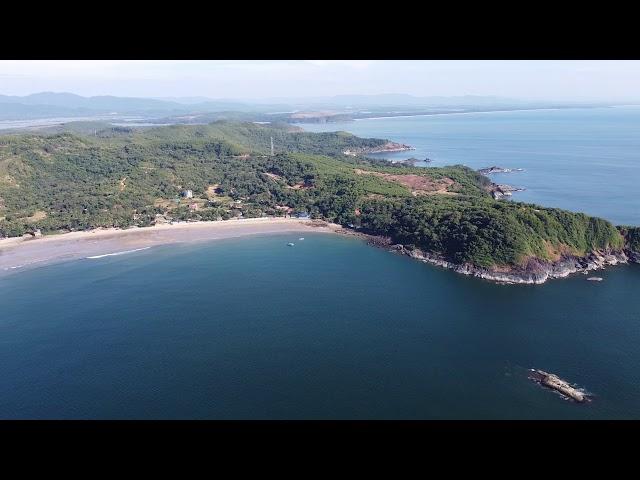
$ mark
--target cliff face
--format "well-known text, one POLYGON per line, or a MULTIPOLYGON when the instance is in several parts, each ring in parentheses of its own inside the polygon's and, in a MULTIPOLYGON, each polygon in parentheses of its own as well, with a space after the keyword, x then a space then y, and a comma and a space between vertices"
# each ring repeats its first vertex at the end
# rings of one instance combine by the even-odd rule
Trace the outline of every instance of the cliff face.
POLYGON ((565 257, 556 262, 550 262, 538 259, 531 259, 524 267, 515 267, 508 269, 496 269, 480 267, 469 264, 457 264, 450 262, 435 254, 429 253, 416 248, 411 249, 400 245, 394 245, 391 249, 419 260, 453 270, 464 275, 470 275, 488 280, 504 283, 521 284, 541 284, 552 278, 564 278, 571 274, 601 269, 607 266, 627 263, 633 261, 640 263, 640 255, 636 254, 635 260, 629 258, 625 251, 600 251, 594 252, 584 257, 565 257))
POLYGON ((624 239, 624 252, 629 258, 629 262, 640 263, 640 227, 619 226, 618 230, 624 239))
POLYGON ((630 262, 636 263, 640 263, 640 252, 633 251, 629 249, 626 249, 625 252, 630 262))
POLYGON ((629 260, 635 263, 640 263, 640 227, 617 227, 623 236, 625 241, 625 252, 629 258, 629 260))

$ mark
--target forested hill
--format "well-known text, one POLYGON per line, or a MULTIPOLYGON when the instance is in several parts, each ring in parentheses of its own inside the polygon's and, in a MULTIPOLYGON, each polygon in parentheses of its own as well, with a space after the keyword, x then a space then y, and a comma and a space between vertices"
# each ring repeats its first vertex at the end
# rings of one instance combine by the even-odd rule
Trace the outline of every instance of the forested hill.
MULTIPOLYGON (((114 226, 149 225, 163 221, 196 219, 211 220, 301 212, 377 234, 439 254, 453 262, 487 266, 517 265, 533 257, 554 260, 565 254, 583 255, 594 250, 623 249, 624 237, 610 222, 580 214, 513 202, 493 200, 488 192, 489 180, 466 167, 416 168, 343 155, 343 151, 380 147, 388 140, 359 138, 347 133, 307 133, 286 125, 267 126, 250 123, 218 122, 202 126, 175 126, 136 130, 127 128, 76 124, 65 132, 53 134, 21 134, 0 136, 0 236, 17 236, 40 229, 44 233, 114 226), (181 198, 181 192, 191 189, 194 198, 181 198), (273 137, 275 155, 269 155, 273 137)), ((626 238, 635 238, 633 229, 626 229, 626 238)))
POLYGON ((251 122, 239 122, 219 121, 206 125, 175 125, 150 128, 136 128, 120 126, 112 126, 105 122, 90 122, 73 122, 63 125, 49 127, 41 131, 46 135, 69 133, 74 134, 95 142, 99 139, 118 139, 123 143, 152 144, 167 142, 178 144, 201 144, 205 142, 223 142, 231 147, 239 154, 269 154, 273 138, 274 153, 313 153, 331 155, 341 155, 343 151, 364 148, 373 148, 383 146, 388 140, 357 137, 347 132, 307 133, 301 128, 287 123, 259 124, 251 122))

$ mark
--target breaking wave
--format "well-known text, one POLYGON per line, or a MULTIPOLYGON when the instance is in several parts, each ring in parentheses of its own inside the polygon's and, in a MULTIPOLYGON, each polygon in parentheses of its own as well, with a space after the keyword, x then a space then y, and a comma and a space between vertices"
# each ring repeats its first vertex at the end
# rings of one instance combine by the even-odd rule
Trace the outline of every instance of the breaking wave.
POLYGON ((145 247, 137 249, 136 249, 118 252, 105 254, 101 255, 91 256, 86 257, 86 259, 97 259, 110 256, 116 256, 125 254, 139 251, 144 250, 151 248, 152 247, 145 247))

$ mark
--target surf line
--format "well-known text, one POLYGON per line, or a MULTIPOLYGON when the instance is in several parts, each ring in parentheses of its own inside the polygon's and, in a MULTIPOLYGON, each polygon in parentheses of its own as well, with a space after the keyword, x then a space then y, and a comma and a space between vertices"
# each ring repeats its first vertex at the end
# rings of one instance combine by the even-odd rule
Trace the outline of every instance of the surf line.
POLYGON ((91 256, 86 257, 86 259, 97 259, 110 256, 116 256, 139 251, 144 250, 151 248, 149 245, 148 247, 144 247, 142 248, 124 251, 112 253, 105 254, 101 255, 91 256))

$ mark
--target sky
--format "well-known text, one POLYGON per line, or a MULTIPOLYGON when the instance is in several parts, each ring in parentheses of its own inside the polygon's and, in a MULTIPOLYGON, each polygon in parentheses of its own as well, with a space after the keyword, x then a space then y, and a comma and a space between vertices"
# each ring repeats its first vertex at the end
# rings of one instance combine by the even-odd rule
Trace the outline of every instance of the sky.
POLYGON ((281 97, 310 97, 352 94, 373 94, 396 93, 424 96, 486 95, 535 100, 623 101, 640 99, 640 61, 538 61, 528 60, 474 61, 324 60, 238 60, 171 61, 149 60, 138 61, 132 60, 0 61, 0 95, 25 95, 43 91, 70 92, 85 96, 106 95, 148 97, 189 97, 200 96, 218 99, 265 99, 281 97))

